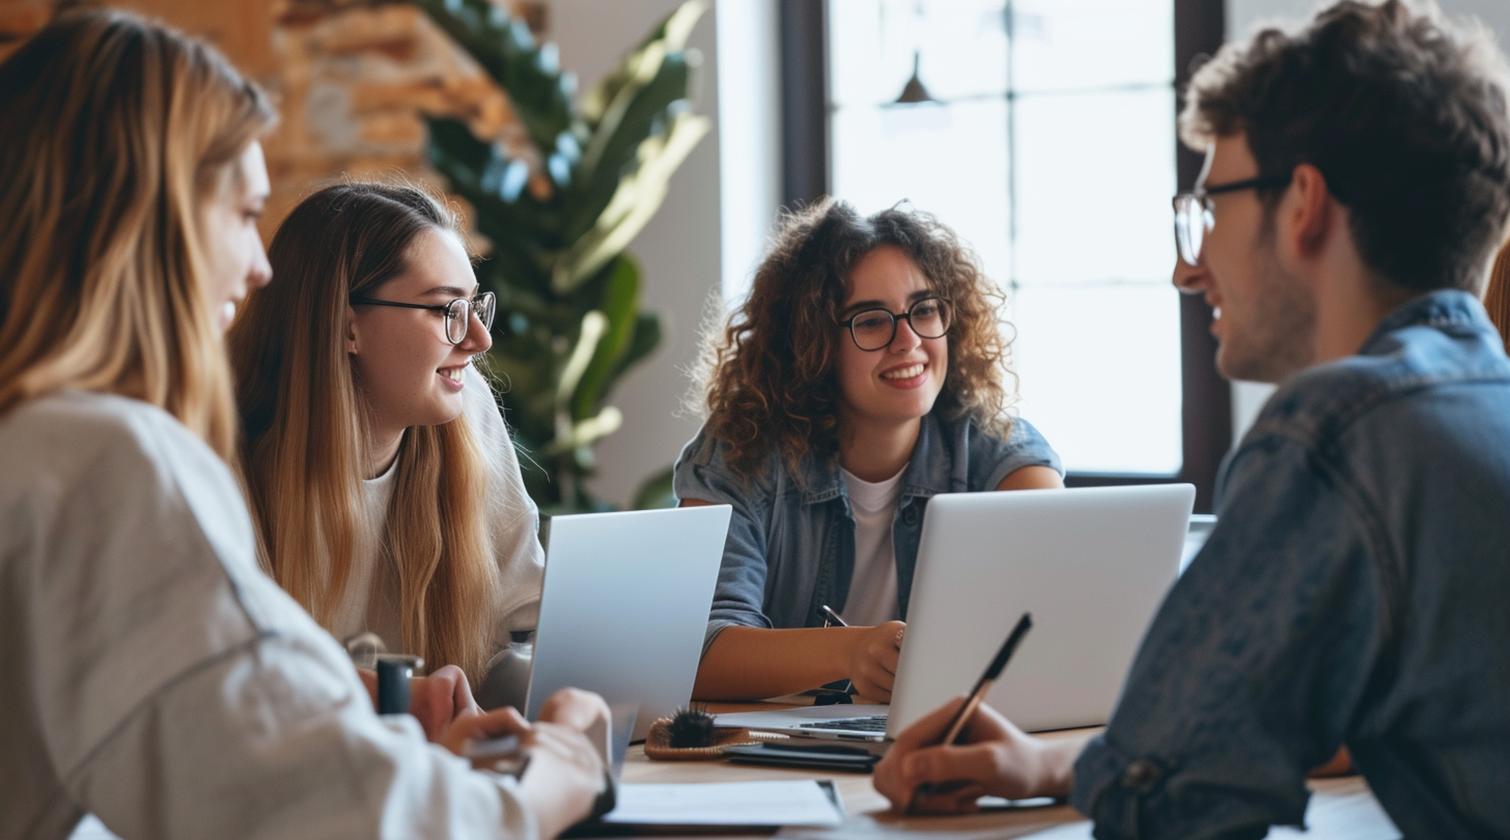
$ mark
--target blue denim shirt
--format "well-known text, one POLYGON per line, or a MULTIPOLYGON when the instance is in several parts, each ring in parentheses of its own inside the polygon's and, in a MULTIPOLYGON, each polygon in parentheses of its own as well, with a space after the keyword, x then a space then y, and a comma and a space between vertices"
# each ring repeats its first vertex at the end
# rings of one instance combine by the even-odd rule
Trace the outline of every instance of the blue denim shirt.
MULTIPOLYGON (((842 611, 849 591, 854 563, 854 524, 846 487, 833 458, 806 464, 802 483, 793 479, 778 453, 769 453, 760 474, 746 481, 729 469, 722 446, 701 431, 684 448, 674 468, 674 490, 678 498, 730 504, 733 509, 721 570, 715 591, 704 648, 726 627, 789 628, 821 626, 820 604, 842 611)), ((1006 476, 1024 466, 1041 465, 1061 470, 1058 457, 1037 430, 1024 420, 1015 419, 1005 441, 984 431, 967 419, 949 420, 931 413, 923 418, 917 442, 903 476, 897 508, 892 521, 900 616, 905 618, 926 501, 938 493, 994 490, 1006 476)))
POLYGON ((1073 804, 1096 821, 1096 837, 1262 836, 1270 824, 1301 825, 1308 799, 1305 776, 1344 743, 1383 807, 1406 837, 1510 837, 1510 370, 1502 344, 1478 300, 1463 292, 1441 291, 1418 297, 1392 312, 1356 355, 1301 372, 1277 390, 1223 469, 1216 526, 1202 550, 1171 591, 1143 641, 1111 723, 1076 761, 1073 804))

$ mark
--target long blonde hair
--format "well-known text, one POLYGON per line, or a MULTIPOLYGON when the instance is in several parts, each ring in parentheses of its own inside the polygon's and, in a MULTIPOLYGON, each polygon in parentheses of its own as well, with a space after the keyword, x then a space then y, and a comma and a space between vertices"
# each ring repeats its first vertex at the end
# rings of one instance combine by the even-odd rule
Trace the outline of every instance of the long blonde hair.
POLYGON ((432 665, 457 664, 476 680, 491 652, 497 618, 498 575, 487 524, 488 467, 464 416, 442 425, 407 429, 398 457, 396 485, 382 529, 382 547, 365 545, 361 535, 379 531, 367 518, 362 482, 368 444, 367 408, 344 343, 343 324, 350 296, 376 287, 404 271, 410 245, 425 229, 457 230, 454 216, 424 191, 409 186, 351 183, 326 187, 307 198, 283 221, 270 246, 269 259, 279 283, 255 296, 228 335, 244 428, 243 469, 265 559, 273 578, 329 629, 354 564, 383 551, 398 568, 403 645, 432 665))
POLYGON ((227 185, 235 158, 273 123, 274 115, 264 96, 208 45, 125 12, 70 13, 40 30, 0 67, 0 247, 0 415, 27 400, 68 388, 118 393, 168 410, 228 461, 233 456, 236 418, 206 259, 206 236, 199 209, 227 185))

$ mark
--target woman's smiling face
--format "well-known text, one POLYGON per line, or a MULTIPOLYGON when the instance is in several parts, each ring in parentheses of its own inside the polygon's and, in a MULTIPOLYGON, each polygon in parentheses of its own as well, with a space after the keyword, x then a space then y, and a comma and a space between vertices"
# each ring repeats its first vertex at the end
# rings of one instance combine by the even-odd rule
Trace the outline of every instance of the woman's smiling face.
MULTIPOLYGON (((948 337, 920 338, 907 318, 897 319, 895 333, 890 343, 875 351, 861 350, 846 331, 839 343, 837 360, 841 405, 841 422, 902 423, 916 420, 930 412, 946 378, 948 367, 948 337)), ((906 253, 895 246, 883 245, 867 253, 850 272, 847 295, 840 320, 848 320, 865 309, 884 309, 894 314, 906 312, 916 301, 936 295, 928 278, 906 253)))

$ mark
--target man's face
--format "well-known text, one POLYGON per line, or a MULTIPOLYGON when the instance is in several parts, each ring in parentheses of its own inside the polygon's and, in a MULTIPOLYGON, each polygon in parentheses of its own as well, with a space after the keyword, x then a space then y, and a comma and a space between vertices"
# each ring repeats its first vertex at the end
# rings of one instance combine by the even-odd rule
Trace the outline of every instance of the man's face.
MULTIPOLYGON (((1199 267, 1177 266, 1174 281, 1184 291, 1202 294, 1214 312, 1211 330, 1219 344, 1215 364, 1226 378, 1276 383, 1311 364, 1314 357, 1314 301, 1305 286, 1282 268, 1275 252, 1275 231, 1258 193, 1251 189, 1211 196, 1213 225, 1203 238, 1199 267)), ((1240 133, 1217 139, 1208 151, 1206 164, 1197 186, 1214 187, 1273 173, 1260 173, 1244 136, 1240 133)))

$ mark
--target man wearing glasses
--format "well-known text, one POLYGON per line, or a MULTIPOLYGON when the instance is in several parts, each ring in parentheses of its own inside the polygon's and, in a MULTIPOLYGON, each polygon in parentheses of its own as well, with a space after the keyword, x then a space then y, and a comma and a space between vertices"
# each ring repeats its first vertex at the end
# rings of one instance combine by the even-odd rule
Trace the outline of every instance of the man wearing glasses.
POLYGON ((963 793, 925 795, 924 808, 968 809, 980 793, 1065 795, 1096 822, 1098 837, 1264 836, 1271 824, 1301 825, 1307 804, 1306 774, 1345 744, 1383 807, 1406 837, 1510 836, 1510 534, 1510 362, 1477 297, 1510 215, 1510 138, 1504 61, 1482 32, 1462 29, 1393 1, 1380 5, 1340 2, 1299 31, 1268 30, 1224 49, 1193 77, 1181 121, 1182 139, 1208 156, 1195 191, 1176 197, 1177 285, 1212 305, 1222 374, 1280 386, 1224 467, 1218 494, 1219 523, 1147 631, 1109 728, 1085 744, 1048 743, 1024 734, 989 709, 976 715, 963 747, 932 748, 952 708, 940 710, 905 733, 877 771, 876 787, 901 804, 924 782, 964 782, 963 793))

